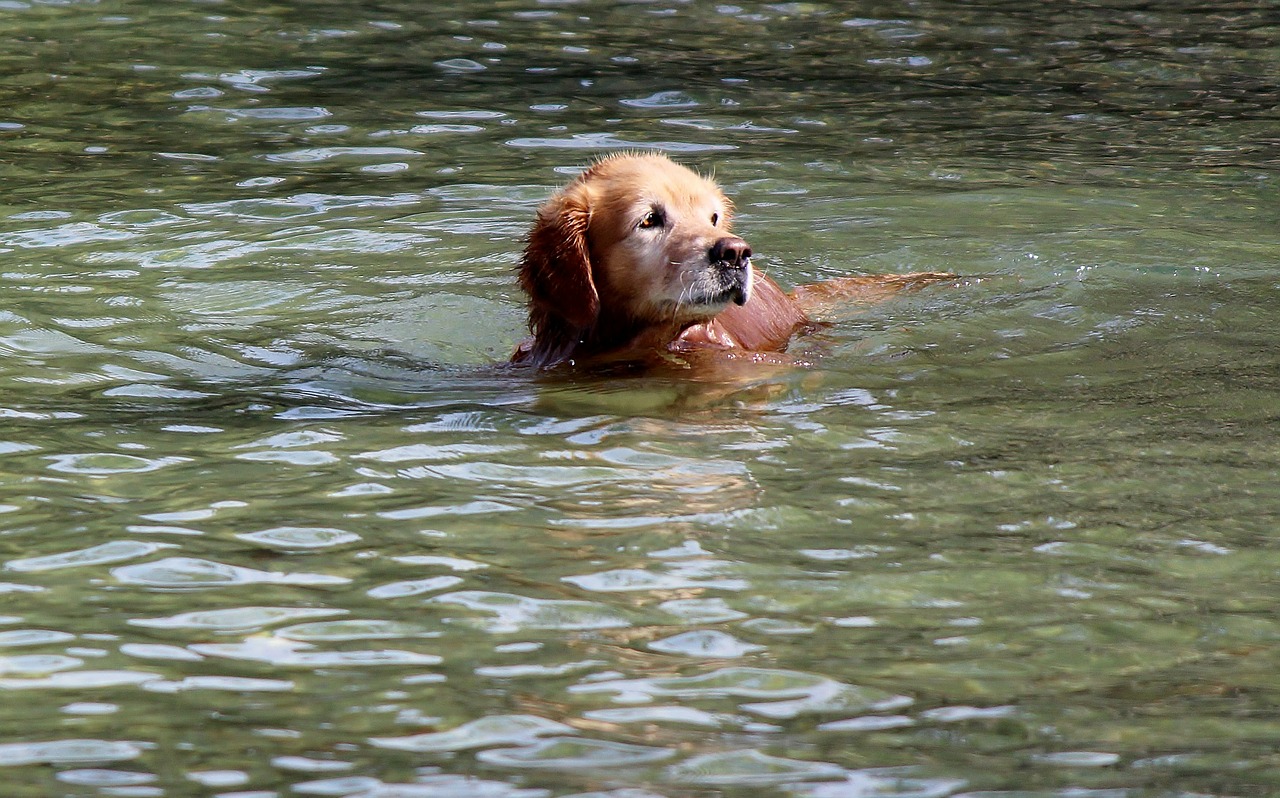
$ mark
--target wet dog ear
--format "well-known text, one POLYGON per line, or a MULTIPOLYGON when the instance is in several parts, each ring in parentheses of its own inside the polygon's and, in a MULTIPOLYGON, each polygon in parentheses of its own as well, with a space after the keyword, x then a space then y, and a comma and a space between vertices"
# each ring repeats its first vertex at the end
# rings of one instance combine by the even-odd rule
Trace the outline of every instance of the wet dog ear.
POLYGON ((555 196, 540 208, 525 249, 520 268, 520 284, 530 298, 530 327, 536 336, 549 330, 545 328, 568 326, 579 331, 589 329, 595 322, 599 312, 599 297, 593 280, 587 233, 590 216, 590 206, 582 191, 567 191, 555 196))

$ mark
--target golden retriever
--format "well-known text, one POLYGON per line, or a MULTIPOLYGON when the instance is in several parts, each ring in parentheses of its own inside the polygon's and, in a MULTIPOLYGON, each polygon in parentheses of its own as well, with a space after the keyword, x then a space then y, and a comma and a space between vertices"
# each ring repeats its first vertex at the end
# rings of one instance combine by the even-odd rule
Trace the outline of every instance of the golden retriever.
POLYGON ((599 359, 644 359, 660 352, 705 349, 783 352, 794 334, 815 328, 809 313, 845 299, 875 300, 899 290, 955 275, 934 272, 844 278, 800 287, 790 294, 752 266, 750 245, 731 231, 732 205, 715 183, 661 155, 620 154, 598 160, 539 208, 520 266, 520 285, 529 296, 529 328, 533 336, 519 345, 511 361, 543 367, 599 359))

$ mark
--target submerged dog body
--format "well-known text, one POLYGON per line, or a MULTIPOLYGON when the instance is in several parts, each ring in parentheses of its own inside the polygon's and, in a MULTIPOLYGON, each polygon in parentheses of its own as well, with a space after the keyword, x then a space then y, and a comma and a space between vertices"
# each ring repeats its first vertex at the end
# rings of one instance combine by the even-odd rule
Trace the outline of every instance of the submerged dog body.
POLYGON ((925 274, 848 278, 800 288, 792 295, 752 267, 750 246, 731 232, 732 204, 713 182, 660 155, 626 155, 608 156, 591 166, 540 207, 520 265, 520 284, 529 297, 529 325, 532 337, 517 348, 512 362, 542 366, 601 357, 640 358, 659 351, 698 348, 776 352, 784 350, 795 332, 814 327, 805 309, 850 294, 881 293, 947 275, 925 274))

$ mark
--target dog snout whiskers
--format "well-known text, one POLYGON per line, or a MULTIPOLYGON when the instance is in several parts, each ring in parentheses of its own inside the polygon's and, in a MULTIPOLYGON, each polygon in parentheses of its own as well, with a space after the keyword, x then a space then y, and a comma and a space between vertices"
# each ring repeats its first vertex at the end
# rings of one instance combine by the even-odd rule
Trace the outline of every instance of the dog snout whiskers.
POLYGON ((738 305, 744 305, 750 298, 753 278, 751 264, 752 250, 744 240, 735 236, 728 236, 716 240, 708 250, 708 259, 718 274, 723 290, 722 295, 725 301, 730 301, 738 305))

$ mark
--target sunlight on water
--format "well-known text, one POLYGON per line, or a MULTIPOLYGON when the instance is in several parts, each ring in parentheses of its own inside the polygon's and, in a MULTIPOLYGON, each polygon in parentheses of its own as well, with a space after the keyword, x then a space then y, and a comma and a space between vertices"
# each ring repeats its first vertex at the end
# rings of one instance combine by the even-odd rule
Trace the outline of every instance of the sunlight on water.
POLYGON ((440 796, 651 798, 658 796, 1260 795, 1276 792, 1275 524, 1280 467, 1273 440, 1277 376, 1276 25, 1260 5, 969 6, 952 3, 529 3, 270 6, 0 1, 5 197, 0 203, 0 596, 0 762, 9 795, 440 796), (754 364, 636 373, 537 374, 503 366, 526 327, 514 270, 536 206, 593 157, 619 149, 666 151, 715 177, 731 195, 757 265, 787 285, 854 273, 950 270, 961 278, 880 305, 841 308, 793 350, 812 367, 754 364))

